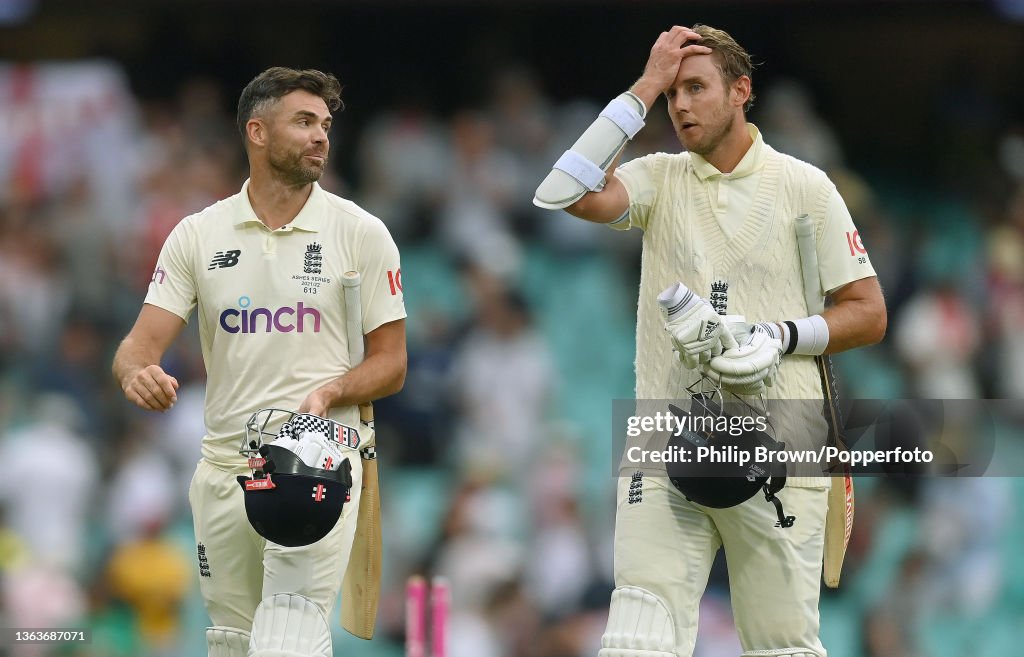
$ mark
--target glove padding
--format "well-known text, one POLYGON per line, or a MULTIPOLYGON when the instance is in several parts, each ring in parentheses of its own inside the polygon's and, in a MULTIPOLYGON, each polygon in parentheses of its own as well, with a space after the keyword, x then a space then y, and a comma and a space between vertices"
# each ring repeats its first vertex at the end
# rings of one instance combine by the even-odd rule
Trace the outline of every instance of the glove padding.
POLYGON ((745 330, 745 336, 738 347, 724 350, 721 355, 712 358, 710 362, 701 366, 702 373, 713 382, 738 395, 753 395, 762 394, 767 386, 773 385, 782 353, 782 343, 761 330, 744 325, 745 329, 731 325, 727 331, 732 336, 734 331, 742 335, 745 330))
POLYGON ((305 465, 316 468, 334 471, 338 470, 345 458, 340 445, 334 441, 329 439, 322 432, 304 431, 298 439, 283 437, 279 437, 270 444, 282 446, 296 454, 305 465))
POLYGON ((702 300, 696 306, 666 322, 666 330, 670 335, 673 346, 680 361, 687 369, 696 369, 703 363, 708 363, 712 358, 721 354, 726 350, 736 348, 738 345, 732 334, 726 328, 723 319, 706 300, 702 300))

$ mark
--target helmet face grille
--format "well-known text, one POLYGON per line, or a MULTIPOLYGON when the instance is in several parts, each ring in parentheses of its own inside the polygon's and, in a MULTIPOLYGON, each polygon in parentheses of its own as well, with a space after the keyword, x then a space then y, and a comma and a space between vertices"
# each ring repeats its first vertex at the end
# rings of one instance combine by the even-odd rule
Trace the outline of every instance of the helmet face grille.
POLYGON ((245 436, 238 452, 247 457, 257 456, 261 446, 271 443, 278 439, 300 439, 305 432, 319 433, 329 440, 351 449, 359 449, 361 442, 359 429, 345 425, 330 419, 304 413, 298 413, 276 408, 259 409, 251 415, 245 425, 245 436))

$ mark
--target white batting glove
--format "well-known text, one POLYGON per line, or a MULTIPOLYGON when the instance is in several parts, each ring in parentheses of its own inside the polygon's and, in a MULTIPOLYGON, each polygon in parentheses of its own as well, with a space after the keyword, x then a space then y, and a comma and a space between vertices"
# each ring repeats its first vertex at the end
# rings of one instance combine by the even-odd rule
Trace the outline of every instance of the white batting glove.
POLYGON ((708 364, 701 366, 704 375, 727 390, 742 395, 755 395, 763 393, 766 386, 773 385, 782 353, 782 343, 760 328, 744 325, 735 329, 740 333, 745 330, 745 335, 737 348, 727 349, 719 356, 712 358, 708 364))
POLYGON ((666 330, 670 335, 673 346, 680 361, 689 369, 697 369, 701 363, 707 363, 714 357, 738 345, 732 334, 725 330, 723 318, 717 314, 712 306, 681 283, 676 283, 659 294, 658 301, 666 317, 666 330))
POLYGON ((344 458, 340 445, 326 437, 322 432, 304 431, 298 439, 286 438, 278 438, 270 444, 280 445, 296 454, 305 465, 316 468, 335 471, 339 469, 344 458))

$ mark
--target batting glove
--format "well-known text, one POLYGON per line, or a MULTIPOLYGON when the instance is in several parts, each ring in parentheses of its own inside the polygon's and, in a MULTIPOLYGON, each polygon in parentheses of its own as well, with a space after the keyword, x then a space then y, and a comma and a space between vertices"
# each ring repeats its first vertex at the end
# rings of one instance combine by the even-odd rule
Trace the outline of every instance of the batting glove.
POLYGON ((726 350, 720 355, 713 358, 701 368, 702 373, 714 382, 733 393, 741 395, 753 395, 762 394, 767 386, 773 385, 782 354, 782 343, 757 326, 752 327, 744 325, 745 329, 736 331, 743 337, 738 347, 726 350))
POLYGON ((679 359, 687 369, 697 369, 701 363, 708 363, 711 359, 724 351, 738 346, 732 334, 725 330, 723 319, 717 314, 712 306, 681 283, 676 283, 665 290, 657 297, 666 318, 666 328, 679 359))
POLYGON ((284 437, 276 439, 272 444, 282 446, 296 454, 305 465, 316 468, 327 470, 338 470, 345 458, 341 448, 335 441, 328 439, 324 433, 309 431, 304 431, 298 439, 284 437))

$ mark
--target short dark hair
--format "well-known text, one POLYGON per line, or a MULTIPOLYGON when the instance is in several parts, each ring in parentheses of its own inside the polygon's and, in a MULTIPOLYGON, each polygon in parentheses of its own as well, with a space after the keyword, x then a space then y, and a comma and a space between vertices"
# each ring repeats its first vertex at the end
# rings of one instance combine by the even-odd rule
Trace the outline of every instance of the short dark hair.
POLYGON ((272 67, 262 72, 246 85, 239 98, 236 121, 240 134, 245 138, 247 121, 269 105, 295 90, 304 90, 322 98, 332 112, 343 106, 340 96, 342 87, 334 75, 313 69, 300 70, 284 67, 272 67))
MULTIPOLYGON (((712 49, 712 55, 718 66, 726 83, 730 84, 742 76, 746 76, 752 79, 752 73, 754 65, 751 57, 743 47, 738 44, 732 36, 725 31, 701 24, 696 24, 692 29, 703 37, 699 43, 712 49)), ((744 111, 748 111, 753 103, 755 96, 752 89, 750 95, 744 106, 744 111)))

